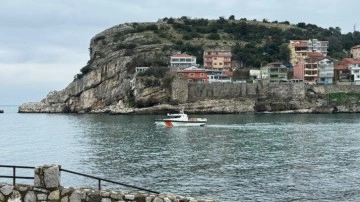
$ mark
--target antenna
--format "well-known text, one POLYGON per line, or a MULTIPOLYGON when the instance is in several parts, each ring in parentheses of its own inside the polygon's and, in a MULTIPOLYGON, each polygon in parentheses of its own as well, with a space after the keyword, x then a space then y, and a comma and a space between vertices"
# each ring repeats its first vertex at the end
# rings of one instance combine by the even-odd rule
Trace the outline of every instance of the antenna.
POLYGON ((353 27, 354 27, 353 33, 354 32, 356 31, 356 22, 353 27))

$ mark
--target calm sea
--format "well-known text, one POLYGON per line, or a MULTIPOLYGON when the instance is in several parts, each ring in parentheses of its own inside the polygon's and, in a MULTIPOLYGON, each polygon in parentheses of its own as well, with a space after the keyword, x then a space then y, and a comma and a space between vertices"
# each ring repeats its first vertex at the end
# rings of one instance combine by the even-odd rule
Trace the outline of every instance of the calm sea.
MULTIPOLYGON (((85 115, 63 114, 17 114, 17 106, 0 106, 5 112, 0 115, 0 164, 10 165, 35 166, 46 164, 60 164, 63 168, 161 192, 229 202, 236 201, 360 201, 360 114, 273 114, 251 115, 200 115, 209 119, 208 126, 195 128, 166 128, 154 126, 153 120, 163 116, 155 115, 85 115)), ((66 187, 97 187, 96 181, 64 173, 61 184, 66 187)), ((129 189, 104 183, 106 188, 124 190, 129 189)), ((11 174, 11 170, 0 169, 0 175, 11 174)), ((32 174, 33 170, 20 172, 32 174)), ((24 180, 28 185, 33 182, 24 180)), ((7 182, 7 178, 0 181, 7 182)))

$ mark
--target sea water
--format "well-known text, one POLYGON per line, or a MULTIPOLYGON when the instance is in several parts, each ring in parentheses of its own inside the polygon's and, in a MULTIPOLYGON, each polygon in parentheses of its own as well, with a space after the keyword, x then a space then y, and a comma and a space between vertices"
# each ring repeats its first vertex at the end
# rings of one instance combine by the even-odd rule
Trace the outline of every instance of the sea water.
MULTIPOLYGON (((160 115, 119 115, 71 114, 25 114, 17 113, 17 106, 0 106, 5 111, 0 116, 0 165, 37 166, 47 164, 60 164, 62 168, 164 193, 230 202, 231 201, 360 201, 360 114, 267 114, 245 115, 241 114, 225 115, 193 115, 193 117, 203 117, 208 119, 208 124, 204 127, 196 127, 168 128, 155 126, 154 119, 165 117, 160 115)), ((68 187, 97 187, 97 181, 68 173, 61 173, 61 185, 68 187)), ((128 191, 134 190, 126 187, 103 183, 104 188, 128 191)), ((0 175, 12 175, 12 170, 0 168, 0 175)), ((17 171, 19 174, 33 176, 33 170, 17 171)), ((17 180, 18 183, 33 183, 28 180, 17 180)), ((7 182, 11 183, 11 179, 0 179, 0 182, 7 182)))

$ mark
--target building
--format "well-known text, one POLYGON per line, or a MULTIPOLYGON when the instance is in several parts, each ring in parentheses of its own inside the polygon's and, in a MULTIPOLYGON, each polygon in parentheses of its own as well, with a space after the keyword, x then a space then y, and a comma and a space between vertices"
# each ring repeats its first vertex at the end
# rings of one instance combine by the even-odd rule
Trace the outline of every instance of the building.
POLYGON ((256 83, 261 80, 262 75, 261 74, 261 70, 257 70, 257 69, 255 70, 249 70, 249 74, 250 78, 248 78, 254 82, 252 83, 256 83))
POLYGON ((318 64, 319 70, 319 75, 317 83, 320 84, 332 84, 335 82, 333 81, 334 75, 334 63, 332 59, 328 58, 323 58, 325 59, 319 60, 319 66, 318 64))
POLYGON ((334 72, 334 82, 339 85, 343 85, 346 84, 350 85, 351 79, 351 72, 347 67, 346 65, 341 65, 341 64, 337 66, 336 65, 334 72))
POLYGON ((355 85, 360 85, 360 59, 348 58, 344 58, 341 62, 339 66, 336 67, 336 80, 339 82, 344 82, 348 81, 355 85))
POLYGON ((182 69, 193 66, 196 66, 196 57, 194 56, 189 55, 184 53, 183 54, 179 53, 180 54, 176 54, 170 57, 170 64, 171 68, 177 68, 182 69))
POLYGON ((355 45, 357 46, 352 47, 350 51, 351 54, 353 59, 360 59, 360 45, 355 45))
POLYGON ((278 62, 268 63, 267 65, 260 68, 261 75, 261 79, 264 80, 266 80, 270 82, 276 82, 287 81, 287 71, 288 73, 286 66, 281 63, 278 62))
POLYGON ((202 83, 207 83, 208 81, 208 72, 204 69, 202 69, 192 66, 179 71, 176 73, 178 77, 185 77, 187 78, 189 82, 202 83))
POLYGON ((293 70, 294 78, 294 79, 298 80, 302 80, 304 83, 309 84, 316 84, 318 80, 319 71, 318 62, 319 60, 315 58, 307 58, 303 60, 302 60, 295 65, 293 70))
POLYGON ((327 56, 328 41, 320 41, 316 39, 310 39, 308 40, 290 40, 288 47, 290 50, 290 63, 294 66, 299 62, 309 57, 309 53, 310 53, 314 52, 319 53, 323 56, 327 56))
POLYGON ((232 59, 232 54, 230 49, 215 49, 213 50, 208 50, 204 51, 203 55, 204 67, 206 69, 211 69, 228 70, 232 68, 231 64, 232 62, 231 57, 232 59))
POLYGON ((320 41, 316 39, 309 39, 307 43, 308 44, 308 48, 309 52, 316 52, 320 53, 324 56, 327 56, 328 42, 329 41, 320 41))

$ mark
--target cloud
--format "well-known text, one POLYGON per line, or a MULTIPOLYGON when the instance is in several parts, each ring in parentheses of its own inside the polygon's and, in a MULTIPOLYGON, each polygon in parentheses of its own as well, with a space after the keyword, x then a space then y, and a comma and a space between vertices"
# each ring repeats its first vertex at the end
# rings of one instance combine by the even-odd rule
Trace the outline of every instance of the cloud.
POLYGON ((224 0, 220 1, 212 0, 131 0, 63 0, 59 1, 39 0, 10 0, 1 2, 0 13, 0 104, 11 102, 4 99, 10 99, 17 103, 25 100, 14 97, 26 94, 29 98, 42 98, 51 90, 60 90, 67 86, 89 59, 88 52, 90 39, 98 33, 110 27, 127 22, 154 22, 165 17, 181 17, 217 19, 221 16, 227 18, 232 14, 237 19, 243 18, 260 20, 267 19, 271 21, 288 21, 293 24, 303 22, 317 25, 324 28, 333 27, 340 27, 344 33, 352 31, 354 24, 359 23, 358 9, 360 5, 360 1, 350 0, 345 1, 337 0, 305 0, 301 1, 291 0, 224 0))

